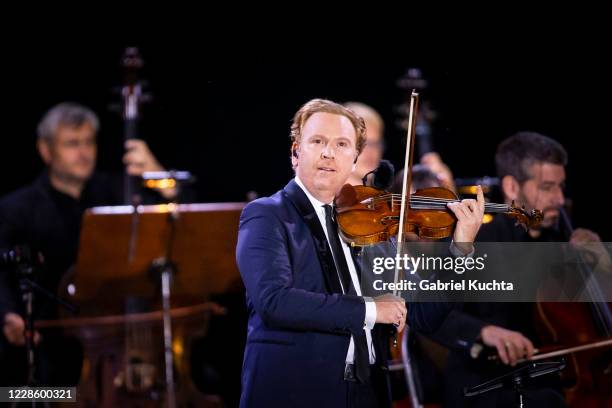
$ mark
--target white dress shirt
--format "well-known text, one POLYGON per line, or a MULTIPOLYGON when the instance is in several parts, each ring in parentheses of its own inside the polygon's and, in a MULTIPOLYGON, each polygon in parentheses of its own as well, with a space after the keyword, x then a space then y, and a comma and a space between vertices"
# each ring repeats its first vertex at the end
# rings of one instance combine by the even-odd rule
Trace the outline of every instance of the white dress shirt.
MULTIPOLYGON (((376 356, 372 343, 372 338, 371 331, 375 324, 376 318, 376 305, 372 298, 364 297, 365 301, 364 331, 365 331, 369 353, 369 358, 370 364, 374 364, 376 356)), ((328 204, 333 206, 333 203, 324 203, 318 200, 310 194, 300 179, 296 175, 295 181, 305 193, 314 208, 329 243, 329 239, 326 224, 326 218, 324 205, 328 204)), ((348 267, 353 285, 358 296, 361 296, 361 289, 353 259, 351 255, 350 248, 347 243, 340 238, 341 244, 348 267)), ((354 363, 354 343, 353 336, 351 336, 346 358, 347 363, 354 363)), ((338 276, 344 294, 350 289, 342 287, 342 279, 338 276)))

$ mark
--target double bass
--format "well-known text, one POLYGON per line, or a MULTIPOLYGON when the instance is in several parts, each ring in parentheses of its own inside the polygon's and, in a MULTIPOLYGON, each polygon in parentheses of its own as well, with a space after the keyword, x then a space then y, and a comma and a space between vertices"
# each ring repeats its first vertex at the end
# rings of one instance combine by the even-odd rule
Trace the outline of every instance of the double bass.
MULTIPOLYGON (((121 89, 121 111, 124 124, 124 141, 140 138, 140 124, 143 104, 151 101, 151 96, 144 91, 144 87, 145 83, 140 76, 144 62, 137 47, 127 47, 122 58, 121 64, 124 71, 124 84, 121 89)), ((136 177, 131 176, 125 172, 124 179, 124 186, 123 201, 125 205, 140 204, 140 196, 138 192, 140 188, 140 180, 136 177)))

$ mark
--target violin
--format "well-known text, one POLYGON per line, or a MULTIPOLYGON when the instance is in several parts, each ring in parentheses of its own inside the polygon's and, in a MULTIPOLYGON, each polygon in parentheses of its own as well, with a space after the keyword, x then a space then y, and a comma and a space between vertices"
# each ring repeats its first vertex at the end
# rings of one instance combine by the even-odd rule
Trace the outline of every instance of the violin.
MULTIPOLYGON (((336 217, 341 237, 352 246, 365 246, 387 241, 393 236, 397 236, 399 231, 402 195, 389 193, 372 187, 362 186, 354 186, 347 184, 341 190, 335 199, 336 211, 336 217)), ((409 205, 404 224, 404 233, 414 234, 421 239, 431 239, 435 240, 448 237, 453 234, 456 218, 446 204, 459 201, 458 196, 451 190, 441 187, 431 187, 418 190, 406 198, 409 205)), ((529 211, 522 207, 518 207, 513 204, 485 203, 485 213, 494 214, 503 214, 515 219, 517 224, 527 229, 537 227, 543 219, 542 211, 536 209, 529 211)))
MULTIPOLYGON (((387 241, 396 235, 397 239, 397 257, 402 258, 404 249, 403 244, 408 234, 415 234, 422 239, 440 239, 452 235, 457 219, 446 205, 459 200, 458 196, 452 191, 445 188, 435 187, 417 190, 414 194, 410 194, 412 179, 412 167, 419 97, 418 93, 413 90, 410 99, 407 127, 406 150, 401 194, 394 194, 371 187, 346 185, 342 188, 335 198, 336 219, 342 239, 352 246, 365 246, 387 241)), ((538 210, 527 211, 524 207, 520 208, 510 205, 486 203, 485 211, 489 213, 503 213, 516 219, 517 223, 529 228, 539 225, 543 218, 542 212, 538 210)), ((412 408, 422 407, 417 391, 417 376, 410 363, 410 354, 406 345, 406 341, 402 341, 402 363, 412 408)), ((394 350, 398 349, 398 331, 393 327, 392 332, 394 350)), ((396 264, 394 279, 395 284, 399 281, 401 272, 396 264)), ((408 339, 410 327, 406 325, 404 337, 408 339)), ((394 289, 393 296, 399 296, 401 291, 394 289)))

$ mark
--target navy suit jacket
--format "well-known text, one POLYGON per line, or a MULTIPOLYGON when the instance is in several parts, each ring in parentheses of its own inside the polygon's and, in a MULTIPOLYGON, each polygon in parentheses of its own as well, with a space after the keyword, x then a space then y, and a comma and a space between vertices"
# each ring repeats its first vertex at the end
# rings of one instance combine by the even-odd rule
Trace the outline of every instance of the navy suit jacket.
MULTIPOLYGON (((272 196, 256 200, 246 206, 240 220, 237 248, 237 263, 246 288, 246 297, 249 316, 247 339, 243 365, 241 407, 346 407, 346 383, 343 378, 346 357, 351 333, 358 333, 364 329, 365 307, 364 298, 342 294, 330 249, 322 227, 313 207, 302 189, 292 180, 285 188, 272 196)), ((373 335, 378 364, 386 365, 388 341, 384 341, 384 325, 376 325, 373 335)), ((378 391, 388 395, 388 386, 378 391)))

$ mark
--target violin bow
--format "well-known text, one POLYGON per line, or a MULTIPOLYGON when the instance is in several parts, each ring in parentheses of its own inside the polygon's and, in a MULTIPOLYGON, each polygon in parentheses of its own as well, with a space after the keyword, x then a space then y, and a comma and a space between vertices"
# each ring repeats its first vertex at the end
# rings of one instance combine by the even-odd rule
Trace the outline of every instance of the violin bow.
MULTIPOLYGON (((405 158, 399 223, 398 228, 396 260, 402 256, 403 246, 405 238, 405 222, 409 208, 412 177, 412 168, 416 125, 419 95, 414 89, 411 94, 408 120, 405 158)), ((418 398, 415 379, 415 374, 410 363, 410 359, 408 347, 402 347, 402 357, 406 381, 410 395, 412 407, 418 408, 422 406, 418 398)), ((396 263, 394 277, 394 286, 393 295, 397 296, 401 295, 401 291, 397 289, 400 273, 399 263, 396 263)), ((394 331, 393 345, 397 348, 397 326, 394 331)), ((408 339, 408 326, 406 326, 406 332, 404 335, 408 339)))

